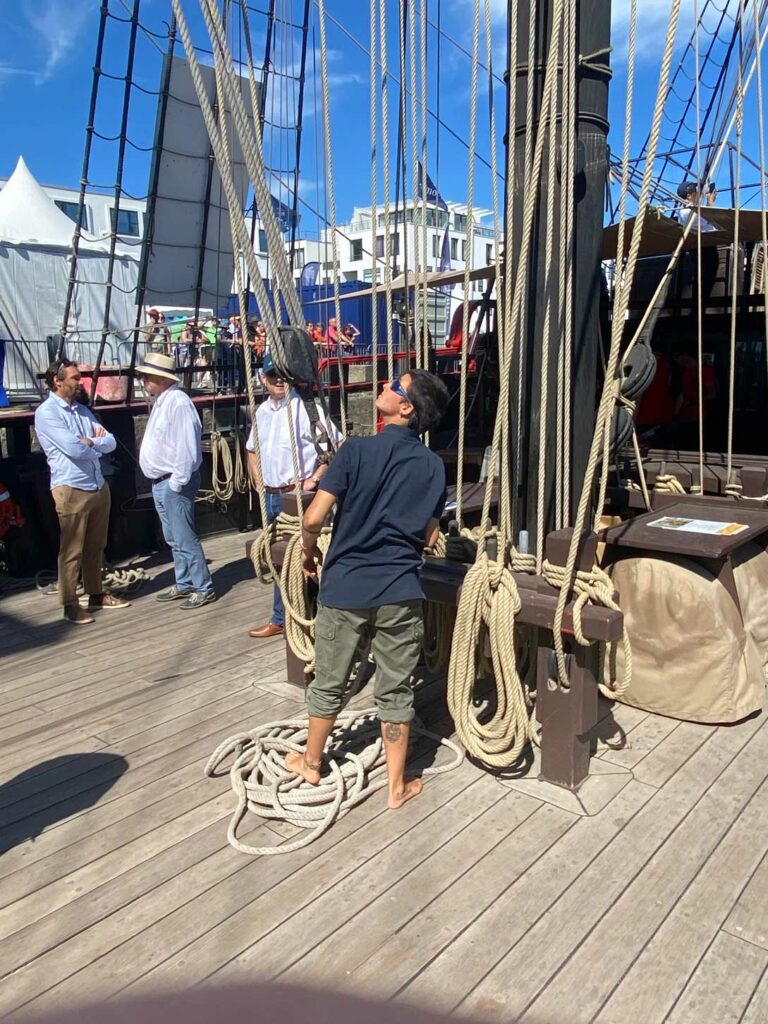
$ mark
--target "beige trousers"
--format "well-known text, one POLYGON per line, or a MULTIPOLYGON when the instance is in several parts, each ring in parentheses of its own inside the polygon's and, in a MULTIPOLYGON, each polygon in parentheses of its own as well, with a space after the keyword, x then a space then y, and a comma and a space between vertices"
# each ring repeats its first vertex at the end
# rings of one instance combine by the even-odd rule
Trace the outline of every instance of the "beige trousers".
POLYGON ((107 540, 108 525, 111 501, 109 488, 105 483, 99 491, 81 490, 67 485, 51 488, 60 525, 61 534, 58 561, 58 584, 60 601, 65 606, 77 603, 77 587, 81 571, 85 594, 93 596, 102 594, 102 559, 107 540))

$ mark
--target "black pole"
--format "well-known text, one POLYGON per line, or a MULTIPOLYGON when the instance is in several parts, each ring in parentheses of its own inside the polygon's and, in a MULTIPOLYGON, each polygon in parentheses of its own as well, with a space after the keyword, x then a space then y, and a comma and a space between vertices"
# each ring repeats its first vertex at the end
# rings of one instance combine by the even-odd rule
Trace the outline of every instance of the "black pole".
POLYGON ((290 246, 289 253, 291 274, 293 274, 295 259, 295 246, 297 229, 299 185, 303 120, 304 97, 306 73, 306 62, 310 8, 311 0, 305 0, 304 17, 302 31, 302 46, 300 64, 299 91, 297 109, 296 132, 296 143, 292 211, 290 226, 290 246))
POLYGON ((120 129, 114 198, 114 217, 111 225, 110 244, 107 271, 104 319, 99 347, 90 385, 90 401, 94 401, 98 380, 109 330, 109 319, 111 308, 114 265, 115 259, 126 143, 133 83, 132 79, 139 22, 140 0, 134 0, 130 24, 129 45, 127 59, 120 129))
POLYGON ((137 309, 127 388, 127 404, 131 404, 134 388, 134 376, 139 338, 139 330, 143 317, 142 312, 145 302, 147 276, 153 241, 158 188, 166 122, 166 118, 176 34, 176 22, 173 16, 169 28, 167 52, 164 59, 158 119, 153 149, 153 159, 150 175, 142 254, 137 287, 137 309))
POLYGON ((65 302, 60 340, 57 347, 56 358, 61 359, 66 336, 76 277, 77 264, 82 228, 82 220, 85 207, 85 198, 89 177, 90 159, 94 130, 94 125, 99 89, 106 25, 109 15, 108 0, 104 0, 100 9, 100 18, 93 75, 83 160, 77 216, 73 238, 69 277, 65 302))
MULTIPOLYGON (((575 506, 581 491, 594 430, 599 341, 599 309, 604 188, 608 164, 608 48, 610 44, 610 0, 589 0, 578 5, 576 43, 577 56, 590 56, 589 67, 580 62, 577 71, 576 124, 577 154, 574 193, 575 212, 574 245, 572 388, 571 508, 575 506), (593 65, 603 65, 605 70, 594 70, 593 65)), ((522 465, 517 468, 517 498, 515 530, 528 529, 532 551, 537 543, 538 472, 541 431, 539 398, 547 273, 544 207, 546 202, 547 162, 545 157, 531 254, 522 355, 525 369, 522 395, 517 390, 517 374, 513 369, 512 392, 513 397, 512 430, 517 431, 517 407, 522 408, 522 465)), ((528 69, 529 5, 521 3, 517 23, 518 63, 515 69, 506 68, 509 87, 517 90, 515 135, 506 142, 513 147, 517 170, 514 193, 506 201, 515 203, 516 238, 506 240, 505 249, 511 260, 519 249, 524 203, 530 185, 523 174, 528 73, 536 74, 534 101, 534 131, 538 124, 552 21, 552 4, 539 4, 536 26, 535 67, 528 69)), ((557 318, 552 317, 548 364, 543 370, 550 385, 546 430, 545 535, 554 528, 556 445, 556 384, 559 341, 557 318)), ((554 206, 559 209, 559 181, 554 206)), ((555 253, 562 241, 555 236, 555 253)))

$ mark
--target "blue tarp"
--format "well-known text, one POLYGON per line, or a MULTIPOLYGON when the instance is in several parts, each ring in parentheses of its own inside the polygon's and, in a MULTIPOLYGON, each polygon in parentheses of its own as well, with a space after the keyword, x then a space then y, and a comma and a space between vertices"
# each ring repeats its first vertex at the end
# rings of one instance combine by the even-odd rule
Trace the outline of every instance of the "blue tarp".
MULTIPOLYGON (((356 352, 367 351, 371 343, 372 329, 372 305, 370 297, 344 299, 344 295, 359 291, 369 286, 366 282, 348 281, 340 284, 341 327, 348 323, 354 324, 360 332, 360 336, 357 340, 356 352)), ((324 284, 299 288, 299 296, 305 320, 326 325, 330 317, 334 315, 333 284, 324 284), (332 301, 321 301, 328 298, 332 301)), ((377 302, 378 338, 380 351, 386 351, 386 306, 384 296, 378 296, 377 302)), ((216 315, 223 317, 239 313, 238 296, 232 295, 227 307, 217 310, 216 315)), ((253 294, 249 294, 248 309, 250 315, 259 316, 259 309, 253 294)), ((268 291, 270 302, 273 295, 268 291)))

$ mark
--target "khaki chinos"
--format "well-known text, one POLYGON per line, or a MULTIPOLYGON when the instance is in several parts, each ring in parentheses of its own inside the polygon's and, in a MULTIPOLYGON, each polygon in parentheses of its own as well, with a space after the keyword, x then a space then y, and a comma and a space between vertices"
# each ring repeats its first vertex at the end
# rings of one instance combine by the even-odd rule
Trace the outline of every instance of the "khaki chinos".
POLYGON ((331 608, 319 604, 315 625, 315 676, 307 690, 307 706, 311 717, 334 718, 341 710, 352 670, 360 649, 365 650, 369 644, 376 663, 374 695, 381 722, 406 723, 413 718, 413 693, 411 680, 420 658, 423 636, 423 616, 421 599, 354 610, 331 608))
POLYGON ((108 486, 105 482, 99 490, 85 490, 64 485, 51 488, 60 526, 60 544, 58 560, 58 587, 61 604, 65 606, 78 604, 77 591, 78 582, 81 572, 85 594, 96 596, 102 594, 102 559, 107 540, 111 498, 108 486))

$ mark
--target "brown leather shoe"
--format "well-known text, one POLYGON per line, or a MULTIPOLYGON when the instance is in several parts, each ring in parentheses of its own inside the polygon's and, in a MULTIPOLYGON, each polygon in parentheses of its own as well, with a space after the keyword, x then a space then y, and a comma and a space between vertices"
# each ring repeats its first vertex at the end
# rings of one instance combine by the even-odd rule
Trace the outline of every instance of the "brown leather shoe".
POLYGON ((263 626, 255 628, 249 631, 249 636, 253 638, 268 638, 284 634, 284 626, 270 622, 263 626))
POLYGON ((113 594, 104 593, 102 594, 89 597, 88 606, 89 611, 100 609, 100 608, 109 609, 123 608, 130 607, 130 602, 113 594))
POLYGON ((95 621, 78 603, 77 605, 65 606, 64 615, 66 621, 73 624, 89 624, 95 621))

